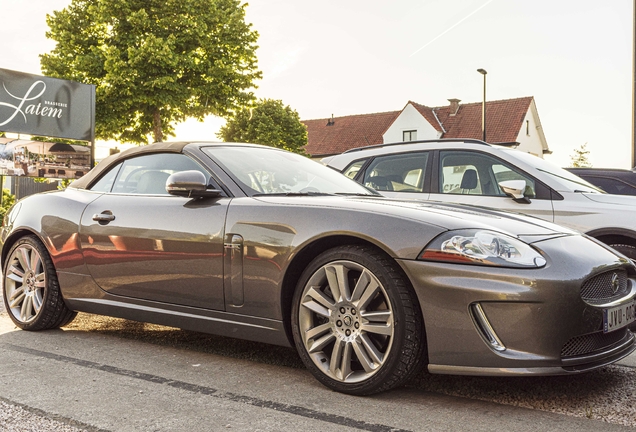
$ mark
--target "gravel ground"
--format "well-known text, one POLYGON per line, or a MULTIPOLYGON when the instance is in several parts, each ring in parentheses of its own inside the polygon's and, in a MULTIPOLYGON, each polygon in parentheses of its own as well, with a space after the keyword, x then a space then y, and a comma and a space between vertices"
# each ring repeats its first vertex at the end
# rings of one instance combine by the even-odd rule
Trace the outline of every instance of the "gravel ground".
MULTIPOLYGON (((636 368, 613 365, 592 372, 574 376, 548 377, 521 377, 505 378, 432 375, 423 372, 408 387, 420 390, 546 411, 578 417, 584 417, 627 426, 636 427, 636 368)), ((70 330, 100 333, 193 351, 206 352, 281 366, 296 368, 304 368, 294 349, 251 342, 114 318, 83 314, 79 314, 76 320, 66 327, 70 330)), ((95 430, 92 426, 75 423, 69 419, 55 419, 42 412, 25 407, 18 406, 0 399, 0 431, 68 431, 95 430)), ((0 305, 0 319, 9 319, 2 314, 0 305)))
POLYGON ((65 422, 50 418, 51 416, 37 410, 17 405, 0 400, 0 430, 7 432, 42 432, 46 431, 65 432, 81 432, 87 429, 79 429, 65 422))

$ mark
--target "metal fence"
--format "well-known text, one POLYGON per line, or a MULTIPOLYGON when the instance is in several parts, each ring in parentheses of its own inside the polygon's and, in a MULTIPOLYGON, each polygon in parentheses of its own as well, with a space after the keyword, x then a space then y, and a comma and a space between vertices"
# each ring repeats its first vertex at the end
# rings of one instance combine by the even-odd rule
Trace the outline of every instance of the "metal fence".
POLYGON ((4 177, 4 188, 10 189, 12 194, 16 196, 16 201, 24 197, 41 192, 53 190, 57 189, 58 182, 48 183, 37 183, 32 178, 24 177, 10 177, 12 178, 4 177))

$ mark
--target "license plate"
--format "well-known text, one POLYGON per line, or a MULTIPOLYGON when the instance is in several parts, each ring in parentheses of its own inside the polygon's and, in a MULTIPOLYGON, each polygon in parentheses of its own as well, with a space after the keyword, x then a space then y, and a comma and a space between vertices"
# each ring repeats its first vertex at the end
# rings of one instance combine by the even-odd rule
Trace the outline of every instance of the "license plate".
POLYGON ((625 327, 636 320, 636 300, 632 301, 632 302, 611 308, 603 309, 603 331, 606 333, 625 327))

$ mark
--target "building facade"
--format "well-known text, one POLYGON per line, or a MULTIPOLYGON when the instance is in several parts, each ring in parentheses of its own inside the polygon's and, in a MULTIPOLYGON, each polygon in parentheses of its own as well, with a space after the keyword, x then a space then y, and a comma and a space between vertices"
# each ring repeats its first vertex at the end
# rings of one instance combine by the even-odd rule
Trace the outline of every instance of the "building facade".
MULTIPOLYGON (((308 131, 308 142, 305 150, 316 159, 341 153, 349 149, 373 145, 399 142, 447 138, 482 139, 482 103, 461 104, 459 99, 449 99, 449 104, 442 107, 430 107, 409 101, 402 110, 396 111, 309 120, 302 120, 308 131)), ((509 146, 542 157, 550 152, 540 121, 534 97, 522 97, 524 98, 490 101, 486 105, 486 139, 488 143, 509 146)))

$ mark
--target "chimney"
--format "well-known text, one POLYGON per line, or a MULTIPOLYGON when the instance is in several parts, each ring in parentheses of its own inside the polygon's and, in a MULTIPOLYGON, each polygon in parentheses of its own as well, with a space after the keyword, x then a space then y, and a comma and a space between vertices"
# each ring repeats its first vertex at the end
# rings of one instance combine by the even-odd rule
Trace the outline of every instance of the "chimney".
POLYGON ((459 103, 462 101, 458 99, 448 99, 448 100, 450 103, 450 114, 451 116, 455 116, 457 113, 459 109, 459 103))
POLYGON ((328 119, 327 126, 332 126, 336 123, 335 122, 334 118, 333 113, 331 119, 328 119))

